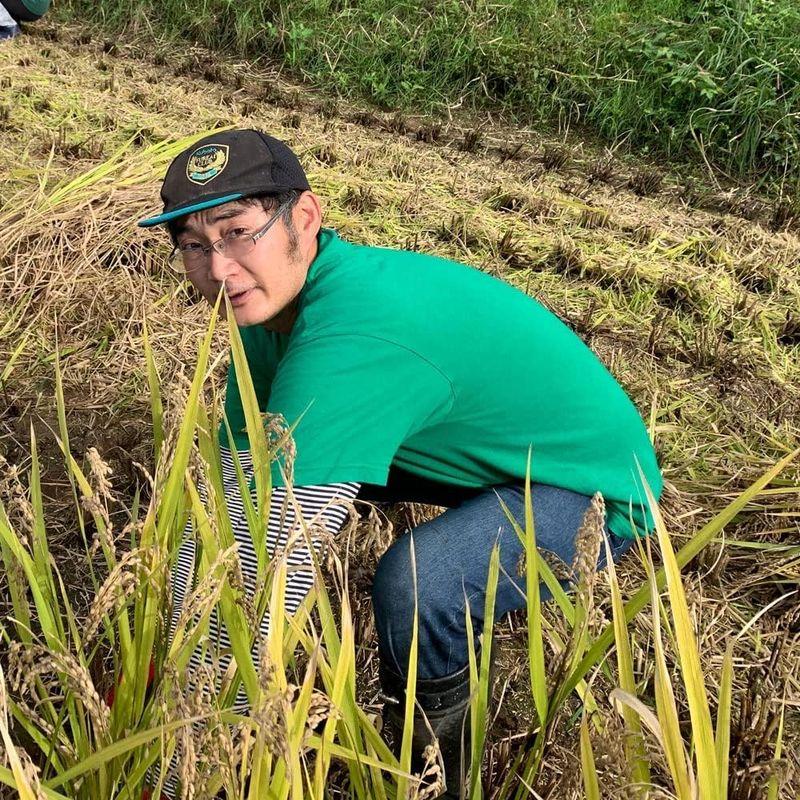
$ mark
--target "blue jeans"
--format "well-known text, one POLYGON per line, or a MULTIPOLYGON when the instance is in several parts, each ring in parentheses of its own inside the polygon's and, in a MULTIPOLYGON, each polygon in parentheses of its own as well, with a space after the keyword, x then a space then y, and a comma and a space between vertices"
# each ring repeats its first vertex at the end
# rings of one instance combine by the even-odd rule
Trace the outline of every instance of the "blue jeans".
MULTIPOLYGON (((486 490, 455 504, 437 518, 400 537, 384 554, 375 573, 372 593, 381 660, 402 675, 406 674, 410 650, 414 604, 414 592, 409 543, 413 534, 417 577, 418 617, 418 677, 422 680, 445 677, 463 668, 468 661, 465 613, 467 596, 476 637, 482 631, 485 593, 491 551, 495 541, 499 542, 501 567, 495 606, 495 621, 509 611, 526 607, 526 579, 516 574, 524 548, 498 501, 498 494, 524 531, 524 486, 509 484, 486 490)), ((589 497, 567 490, 540 484, 532 484, 532 503, 538 549, 552 552, 569 567, 574 558, 576 534, 590 502, 589 497)), ((632 542, 607 531, 614 562, 631 546, 632 542)), ((598 568, 605 567, 605 547, 601 546, 598 568)), ((552 596, 542 584, 540 591, 543 601, 552 596)))

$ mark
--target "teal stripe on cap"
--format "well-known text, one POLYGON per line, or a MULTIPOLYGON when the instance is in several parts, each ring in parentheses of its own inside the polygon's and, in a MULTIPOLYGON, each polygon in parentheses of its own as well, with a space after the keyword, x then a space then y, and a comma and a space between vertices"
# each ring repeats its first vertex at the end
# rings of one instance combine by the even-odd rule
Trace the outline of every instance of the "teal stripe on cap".
POLYGON ((213 199, 178 208, 154 217, 143 219, 138 222, 138 227, 149 227, 164 223, 177 218, 188 215, 195 212, 220 205, 243 197, 244 195, 240 192, 226 195, 213 199))

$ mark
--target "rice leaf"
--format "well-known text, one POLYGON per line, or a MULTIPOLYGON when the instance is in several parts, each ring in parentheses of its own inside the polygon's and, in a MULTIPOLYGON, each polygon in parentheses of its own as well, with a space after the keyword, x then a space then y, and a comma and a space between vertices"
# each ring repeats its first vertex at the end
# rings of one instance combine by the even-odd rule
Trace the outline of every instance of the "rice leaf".
POLYGON ((530 474, 531 451, 529 448, 526 472, 524 504, 525 510, 525 559, 526 571, 529 673, 533 697, 540 724, 545 725, 548 710, 547 677, 545 669, 544 646, 542 627, 541 596, 540 589, 539 562, 532 505, 530 474))
MULTIPOLYGON (((776 738, 773 762, 777 765, 781 758, 782 752, 786 699, 784 695, 781 706, 781 713, 776 738)), ((779 771, 776 769, 770 776, 767 787, 767 800, 777 800, 780 787, 781 780, 779 771)))
MULTIPOLYGON (((622 690, 635 697, 636 687, 633 669, 630 641, 619 584, 608 538, 604 537, 607 568, 611 590, 613 623, 614 627, 619 679, 622 690)), ((628 706, 623 705, 623 719, 626 727, 625 748, 628 760, 631 765, 631 775, 638 791, 645 797, 651 780, 644 744, 639 716, 628 706)))
POLYGON ((723 800, 727 797, 730 747, 730 736, 733 672, 733 648, 735 643, 735 639, 728 643, 723 659, 722 672, 718 702, 715 738, 715 743, 718 762, 718 797, 723 800))
MULTIPOLYGON (((707 544, 715 539, 719 532, 723 528, 765 488, 800 452, 800 447, 784 457, 730 503, 701 529, 690 540, 676 555, 676 562, 681 568, 691 561, 707 544)), ((563 684, 563 690, 568 693, 574 690, 578 682, 598 663, 614 640, 613 623, 610 623, 594 641, 580 662, 563 684)), ((651 593, 649 585, 643 585, 625 605, 625 616, 628 623, 651 601, 651 593)), ((655 575, 656 585, 659 591, 666 585, 666 574, 663 568, 655 575)))
POLYGON ((271 489, 271 460, 259 406, 241 337, 227 293, 225 299, 227 318, 233 322, 229 326, 232 363, 234 367, 245 419, 250 452, 252 458, 256 496, 257 524, 250 531, 258 561, 259 572, 265 569, 269 558, 265 542, 269 512, 269 500, 271 489))
POLYGON ((4 674, 0 664, 0 736, 3 742, 6 757, 11 768, 12 778, 11 785, 15 787, 19 795, 20 800, 37 800, 35 791, 26 776, 23 766, 16 749, 11 739, 7 721, 7 697, 4 674))
MULTIPOLYGON (((222 585, 219 603, 219 612, 229 637, 237 668, 246 692, 250 704, 255 705, 260 690, 256 671, 251 653, 251 633, 245 616, 240 604, 236 600, 233 589, 225 580, 222 585)), ((196 518, 196 531, 203 545, 203 556, 212 562, 220 553, 219 545, 213 534, 205 508, 191 479, 187 476, 186 485, 189 492, 193 512, 196 518)))
POLYGON ((471 706, 474 710, 472 720, 475 726, 473 730, 470 775, 470 788, 469 797, 478 800, 483 796, 481 780, 481 766, 485 747, 489 694, 491 690, 490 683, 490 670, 493 639, 494 618, 499 572, 500 555, 499 544, 495 543, 491 551, 484 604, 484 618, 481 649, 480 672, 478 678, 477 693, 473 696, 471 706))
POLYGON ((35 576, 45 600, 53 611, 52 618, 54 625, 51 631, 43 630, 48 640, 48 645, 55 648, 56 642, 63 647, 67 647, 51 566, 49 548, 45 529, 40 477, 40 467, 36 437, 32 424, 30 429, 31 443, 31 465, 29 486, 33 513, 31 532, 31 547, 35 576))
POLYGON ((586 713, 583 713, 581 721, 580 734, 582 771, 585 795, 586 800, 600 800, 600 793, 599 782, 594 759, 589 733, 586 713))
POLYGON ((663 747, 678 800, 694 800, 693 788, 694 782, 681 734, 676 703, 664 652, 661 631, 661 607, 656 578, 650 559, 647 559, 648 585, 651 592, 653 627, 653 639, 655 670, 655 691, 657 715, 663 734, 663 747))
POLYGON ((146 318, 142 324, 143 345, 145 353, 147 377, 150 394, 150 402, 153 427, 154 451, 154 464, 159 463, 164 440, 163 418, 164 414, 161 391, 161 383, 155 363, 153 352, 150 343, 146 318))
POLYGON ((701 800, 713 800, 717 797, 720 780, 719 764, 716 751, 710 711, 696 639, 686 599, 678 563, 656 501, 640 470, 645 493, 654 519, 666 576, 667 587, 674 624, 674 628, 679 662, 685 685, 692 726, 693 741, 696 752, 698 786, 701 800))

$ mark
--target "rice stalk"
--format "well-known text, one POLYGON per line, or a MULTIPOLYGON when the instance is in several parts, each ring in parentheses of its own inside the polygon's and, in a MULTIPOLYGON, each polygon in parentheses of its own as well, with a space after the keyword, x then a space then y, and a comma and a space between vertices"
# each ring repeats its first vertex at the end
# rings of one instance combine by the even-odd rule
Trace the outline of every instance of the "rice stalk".
MULTIPOLYGON (((782 701, 780 718, 776 736, 773 761, 777 764, 780 760, 782 755, 785 714, 786 702, 785 704, 785 696, 782 701)), ((767 787, 767 800, 777 800, 779 794, 781 780, 778 772, 776 771, 770 776, 767 787)))
POLYGON ((715 746, 718 762, 718 779, 717 796, 722 800, 726 800, 728 793, 728 782, 730 762, 730 742, 731 714, 733 675, 733 651, 735 640, 731 640, 726 648, 723 660, 717 711, 715 734, 715 746))
MULTIPOLYGON (((418 606, 416 561, 413 534, 408 537, 410 556, 412 568, 411 573, 414 596, 414 609, 412 621, 412 634, 406 680, 404 723, 400 749, 399 766, 402 772, 407 773, 411 772, 412 744, 416 698, 417 666, 418 656, 418 606)), ((397 797, 406 797, 409 792, 408 781, 404 775, 397 780, 397 797)))
POLYGON ((540 561, 536 547, 536 538, 531 496, 530 473, 531 450, 529 448, 526 472, 524 505, 525 509, 525 562, 526 570, 528 634, 528 656, 530 685, 540 725, 545 726, 548 707, 547 686, 547 678, 545 670, 542 624, 539 567, 540 561))
POLYGON ((648 583, 651 594, 651 602, 654 632, 653 640, 655 667, 655 691, 657 715, 662 733, 662 744, 677 798, 681 800, 694 800, 697 791, 695 777, 683 743, 674 692, 665 656, 661 631, 662 611, 657 582, 651 563, 648 558, 648 583))
POLYGON ((664 522, 652 493, 645 482, 642 474, 645 491, 654 519, 666 576, 667 589, 674 623, 674 630, 679 662, 684 681, 692 724, 693 746, 695 753, 699 794, 701 800, 712 800, 723 795, 719 795, 722 784, 727 785, 727 773, 723 776, 720 770, 709 706, 698 649, 678 564, 664 522))
MULTIPOLYGON (((606 562, 610 585, 619 682, 622 690, 632 696, 636 696, 636 687, 631 650, 631 640, 625 615, 621 593, 609 542, 605 537, 606 562)), ((626 730, 625 749, 631 769, 631 775, 638 795, 645 797, 651 781, 650 772, 646 755, 639 716, 627 705, 623 705, 622 713, 626 730)))
POLYGON ((590 738, 586 712, 581 717, 580 735, 581 755, 581 763, 584 786, 585 800, 600 800, 600 793, 599 782, 590 738))
POLYGON ((471 738, 471 756, 469 776, 470 782, 469 796, 477 800, 483 796, 483 790, 481 782, 481 765, 485 749, 488 706, 491 691, 490 677, 493 631, 495 619, 494 612, 496 600, 500 558, 499 545, 496 541, 491 552, 484 601, 484 622, 481 640, 479 671, 476 663, 473 628, 469 602, 466 596, 466 622, 469 646, 471 699, 470 704, 471 738))
POLYGON ((20 800, 41 800, 42 795, 37 776, 31 773, 29 767, 32 766, 28 760, 25 765, 11 739, 8 727, 8 719, 7 714, 8 702, 4 674, 0 665, 0 736, 3 740, 6 756, 10 764, 14 785, 19 794, 20 800))

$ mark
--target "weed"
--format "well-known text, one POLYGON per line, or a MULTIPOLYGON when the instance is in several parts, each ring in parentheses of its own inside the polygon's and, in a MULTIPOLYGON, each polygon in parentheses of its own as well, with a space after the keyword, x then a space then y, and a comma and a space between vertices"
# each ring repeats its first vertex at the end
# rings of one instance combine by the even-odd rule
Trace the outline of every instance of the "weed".
POLYGON ((610 215, 606 210, 599 208, 586 208, 582 210, 579 220, 580 226, 590 230, 609 227, 611 220, 610 215))
POLYGON ((661 173, 656 170, 648 168, 642 168, 633 172, 628 181, 628 186, 637 196, 644 197, 650 197, 655 195, 660 191, 663 181, 663 177, 661 173))
POLYGON ((415 138, 420 141, 430 144, 432 144, 438 141, 442 132, 442 127, 441 123, 431 122, 422 125, 418 128, 415 134, 415 138))
POLYGON ((568 237, 561 236, 555 244, 548 257, 547 262, 554 270, 566 276, 579 276, 584 266, 584 259, 580 248, 568 237))
POLYGON ((463 137, 460 147, 464 152, 475 153, 482 144, 483 135, 480 129, 475 128, 465 131, 463 137))
POLYGON ((546 145, 541 156, 541 162, 545 170, 552 171, 557 171, 563 168, 569 159, 570 153, 566 147, 558 145, 546 145))
POLYGON ((392 5, 382 0, 376 5, 308 4, 301 8, 244 0, 235 14, 212 3, 196 7, 172 0, 158 4, 155 0, 66 0, 63 13, 117 30, 130 26, 130 19, 147 19, 154 29, 250 60, 268 55, 281 59, 286 67, 319 83, 326 90, 369 99, 384 108, 429 112, 442 107, 485 106, 502 109, 533 122, 580 114, 581 121, 611 139, 650 145, 670 155, 693 154, 740 175, 768 173, 778 179, 797 169, 797 144, 793 113, 798 106, 798 65, 792 49, 800 30, 800 11, 792 0, 774 0, 769 8, 726 0, 692 5, 663 0, 640 7, 629 0, 610 6, 607 0, 589 0, 577 16, 569 6, 502 0, 489 8, 446 4, 432 15, 428 3, 392 5))
POLYGON ((374 210, 378 204, 371 186, 347 187, 343 200, 344 204, 354 213, 361 214, 374 210))
POLYGON ((598 182, 605 183, 611 183, 615 175, 613 157, 609 156, 604 156, 593 161, 588 170, 587 176, 590 184, 598 182))

